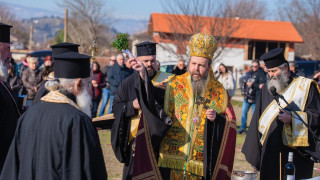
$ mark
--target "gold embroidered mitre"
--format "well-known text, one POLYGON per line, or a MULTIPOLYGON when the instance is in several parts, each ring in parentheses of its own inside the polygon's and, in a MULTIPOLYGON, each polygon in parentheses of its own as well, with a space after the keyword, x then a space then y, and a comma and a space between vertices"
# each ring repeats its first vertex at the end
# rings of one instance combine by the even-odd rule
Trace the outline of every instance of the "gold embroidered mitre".
POLYGON ((196 33, 198 34, 194 34, 190 39, 189 45, 190 55, 191 56, 195 56, 204 57, 208 58, 212 60, 214 54, 217 49, 217 46, 218 44, 216 40, 212 35, 203 33, 196 33))

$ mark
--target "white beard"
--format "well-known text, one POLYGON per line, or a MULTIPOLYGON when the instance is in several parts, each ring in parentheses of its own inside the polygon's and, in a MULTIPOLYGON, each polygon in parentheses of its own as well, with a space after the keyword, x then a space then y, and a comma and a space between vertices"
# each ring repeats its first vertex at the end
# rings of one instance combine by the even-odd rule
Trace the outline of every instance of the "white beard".
POLYGON ((0 59, 0 79, 3 81, 7 81, 8 76, 9 76, 7 68, 5 64, 1 58, 0 59))
POLYGON ((91 112, 92 100, 90 94, 89 94, 87 89, 83 89, 81 93, 76 97, 77 101, 77 105, 79 106, 80 110, 86 114, 91 118, 91 112))

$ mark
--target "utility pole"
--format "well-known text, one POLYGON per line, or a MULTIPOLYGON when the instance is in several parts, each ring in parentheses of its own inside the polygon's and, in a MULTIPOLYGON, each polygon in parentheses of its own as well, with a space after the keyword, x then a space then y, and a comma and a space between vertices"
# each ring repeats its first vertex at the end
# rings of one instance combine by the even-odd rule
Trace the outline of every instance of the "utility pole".
POLYGON ((32 50, 33 44, 33 34, 34 26, 33 21, 30 27, 29 42, 29 50, 32 50))
POLYGON ((64 29, 64 42, 67 42, 68 26, 68 9, 65 9, 65 14, 64 29))

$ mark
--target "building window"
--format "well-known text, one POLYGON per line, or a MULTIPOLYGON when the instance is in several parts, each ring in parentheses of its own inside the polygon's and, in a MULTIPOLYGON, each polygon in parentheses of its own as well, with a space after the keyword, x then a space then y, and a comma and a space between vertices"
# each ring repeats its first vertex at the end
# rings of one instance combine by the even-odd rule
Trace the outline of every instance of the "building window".
POLYGON ((274 49, 279 47, 285 49, 285 43, 276 42, 258 41, 249 41, 248 44, 248 60, 250 60, 259 59, 262 55, 270 50, 274 49))

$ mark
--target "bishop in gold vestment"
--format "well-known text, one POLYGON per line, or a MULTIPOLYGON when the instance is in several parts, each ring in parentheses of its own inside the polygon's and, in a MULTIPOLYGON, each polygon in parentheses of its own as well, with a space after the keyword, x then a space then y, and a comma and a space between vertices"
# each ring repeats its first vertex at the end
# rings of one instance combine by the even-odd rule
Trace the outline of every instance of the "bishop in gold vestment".
POLYGON ((199 33, 192 36, 189 43, 190 54, 191 58, 188 64, 188 71, 182 75, 173 77, 168 83, 166 88, 164 110, 172 120, 172 126, 165 135, 160 146, 158 163, 163 179, 231 179, 234 158, 236 137, 236 119, 226 91, 221 84, 215 78, 211 66, 213 56, 217 48, 217 42, 212 35, 199 33))

